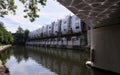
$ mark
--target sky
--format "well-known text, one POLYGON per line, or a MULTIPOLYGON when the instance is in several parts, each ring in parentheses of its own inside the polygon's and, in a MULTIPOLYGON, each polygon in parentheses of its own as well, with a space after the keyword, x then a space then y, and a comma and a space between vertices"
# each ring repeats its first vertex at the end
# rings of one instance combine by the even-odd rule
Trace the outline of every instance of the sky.
POLYGON ((0 17, 0 21, 4 23, 4 25, 7 30, 13 32, 11 33, 15 33, 18 27, 21 26, 25 31, 25 29, 29 29, 31 31, 35 30, 45 25, 50 24, 50 23, 59 19, 65 18, 65 16, 69 15, 73 15, 73 13, 68 10, 68 9, 63 6, 58 2, 55 0, 47 0, 47 2, 46 6, 42 7, 44 6, 40 6, 40 12, 37 13, 41 16, 34 21, 35 22, 30 22, 29 19, 27 19, 23 17, 25 13, 22 12, 23 8, 24 8, 22 3, 19 2, 19 0, 15 0, 17 5, 18 5, 17 12, 16 10, 16 15, 12 15, 12 14, 7 15, 3 18, 0 17))

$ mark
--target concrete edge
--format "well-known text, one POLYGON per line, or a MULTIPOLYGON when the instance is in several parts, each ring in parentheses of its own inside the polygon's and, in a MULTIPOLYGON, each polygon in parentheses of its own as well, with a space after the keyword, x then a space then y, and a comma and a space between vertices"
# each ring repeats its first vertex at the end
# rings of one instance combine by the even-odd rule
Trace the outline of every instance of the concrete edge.
POLYGON ((2 45, 4 46, 0 46, 0 51, 2 51, 12 46, 13 45, 2 45))

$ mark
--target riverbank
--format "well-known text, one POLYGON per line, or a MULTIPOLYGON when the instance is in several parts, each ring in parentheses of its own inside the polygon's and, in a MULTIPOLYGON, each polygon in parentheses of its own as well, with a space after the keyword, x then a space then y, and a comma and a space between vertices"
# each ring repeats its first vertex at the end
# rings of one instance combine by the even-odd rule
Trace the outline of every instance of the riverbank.
MULTIPOLYGON (((10 75, 7 68, 3 65, 1 59, 0 61, 0 75, 10 75)), ((0 47, 0 51, 2 51, 12 46, 10 45, 3 45, 1 46, 0 47)))
POLYGON ((2 66, 2 61, 0 59, 0 75, 10 75, 8 69, 9 68, 6 68, 3 64, 2 66))
POLYGON ((0 51, 2 51, 12 46, 13 45, 2 45, 4 46, 0 46, 0 51))

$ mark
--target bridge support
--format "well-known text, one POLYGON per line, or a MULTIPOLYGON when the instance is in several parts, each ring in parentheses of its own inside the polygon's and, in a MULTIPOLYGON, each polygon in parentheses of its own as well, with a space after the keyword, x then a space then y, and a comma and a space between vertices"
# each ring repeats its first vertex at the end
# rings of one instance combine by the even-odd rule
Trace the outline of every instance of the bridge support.
POLYGON ((92 51, 91 52, 92 61, 94 66, 95 67, 102 69, 111 71, 115 72, 120 73, 120 57, 119 59, 120 55, 120 24, 115 24, 117 25, 111 25, 100 27, 92 28, 92 35, 91 46, 91 50, 94 50, 92 51))

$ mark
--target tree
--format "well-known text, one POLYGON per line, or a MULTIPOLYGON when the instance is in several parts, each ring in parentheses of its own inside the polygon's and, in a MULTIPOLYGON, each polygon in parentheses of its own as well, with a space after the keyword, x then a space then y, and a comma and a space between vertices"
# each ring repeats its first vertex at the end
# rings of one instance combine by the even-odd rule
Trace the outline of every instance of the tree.
POLYGON ((10 32, 8 32, 8 39, 9 43, 12 43, 14 40, 14 38, 10 36, 12 36, 12 33, 10 32))
POLYGON ((24 34, 25 42, 26 42, 28 38, 29 30, 27 28, 24 32, 24 34))
POLYGON ((14 42, 16 44, 20 44, 21 46, 24 42, 24 31, 19 25, 18 29, 15 34, 14 39, 15 39, 14 42))
POLYGON ((12 34, 5 29, 4 24, 5 23, 0 22, 0 44, 8 44, 12 43, 14 39, 13 38, 12 34))
POLYGON ((4 23, 2 22, 0 22, 0 29, 4 29, 4 23))
MULTIPOLYGON (((32 23, 35 19, 36 18, 40 16, 36 13, 41 10, 40 9, 38 6, 38 4, 41 4, 43 7, 46 3, 46 0, 19 0, 22 4, 23 2, 24 8, 25 6, 24 11, 26 14, 24 17, 27 18, 29 18, 32 23)), ((4 17, 4 15, 8 15, 8 11, 9 12, 13 14, 15 14, 16 10, 18 6, 15 4, 15 0, 0 0, 0 17, 4 17)))
POLYGON ((15 32, 20 34, 24 33, 24 30, 19 26, 17 31, 15 32))
POLYGON ((14 42, 15 45, 24 45, 27 40, 29 32, 29 30, 25 29, 27 30, 23 30, 19 25, 18 29, 15 34, 14 39, 15 39, 14 42))
POLYGON ((0 45, 2 43, 4 39, 2 30, 0 30, 0 45))

